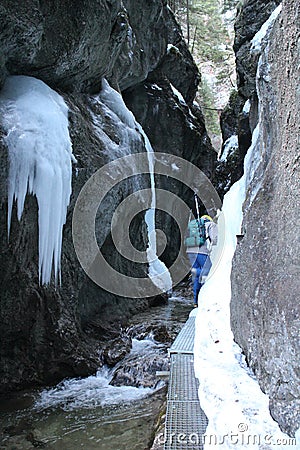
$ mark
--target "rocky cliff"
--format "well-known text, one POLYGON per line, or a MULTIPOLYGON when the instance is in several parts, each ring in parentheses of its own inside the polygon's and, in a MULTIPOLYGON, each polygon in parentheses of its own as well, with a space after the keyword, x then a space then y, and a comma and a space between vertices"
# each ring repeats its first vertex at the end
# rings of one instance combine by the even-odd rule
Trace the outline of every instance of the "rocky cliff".
MULTIPOLYGON (((102 78, 106 78, 115 89, 123 93, 127 104, 145 128, 155 150, 173 152, 192 161, 210 177, 212 172, 216 155, 207 136, 201 112, 192 103, 200 77, 172 14, 164 0, 140 3, 132 0, 112 2, 108 0, 64 3, 59 0, 18 2, 6 0, 0 4, 0 34, 1 38, 0 81, 1 87, 8 75, 25 75, 39 78, 63 96, 69 107, 69 128, 76 162, 73 166, 72 195, 63 234, 62 265, 62 286, 40 286, 38 276, 37 202, 34 196, 27 196, 20 224, 14 207, 9 242, 7 238, 7 199, 8 151, 2 139, 0 152, 1 164, 0 271, 1 293, 0 311, 1 323, 1 389, 4 390, 55 381, 67 376, 85 375, 94 371, 105 359, 99 357, 107 340, 118 339, 121 325, 128 316, 150 304, 146 298, 134 299, 120 297, 104 290, 92 282, 81 268, 73 249, 71 226, 73 208, 81 188, 95 171, 105 164, 129 153, 145 152, 145 140, 142 134, 116 115, 101 97, 102 78), (179 102, 177 91, 186 100, 179 102)), ((110 222, 112 214, 119 202, 141 187, 149 187, 148 179, 142 180, 129 178, 115 188, 108 196, 96 219, 96 233, 104 254, 115 269, 129 275, 144 277, 147 267, 126 261, 114 248, 110 234, 110 222)), ((144 250, 147 245, 146 227, 142 213, 132 223, 130 233, 137 248, 144 250)), ((176 249, 173 242, 164 254, 165 263, 171 263, 176 249)), ((188 191, 181 186, 175 187, 175 193, 187 200, 188 191)), ((171 227, 165 218, 160 221, 167 234, 171 235, 171 227)), ((138 200, 142 205, 144 200, 141 194, 138 200)))
POLYGON ((239 92, 251 100, 250 123, 252 131, 256 126, 257 140, 253 137, 254 152, 252 156, 253 178, 248 188, 244 209, 242 231, 244 236, 238 247, 234 258, 232 279, 231 323, 235 338, 241 347, 262 388, 270 396, 270 412, 282 429, 292 436, 300 425, 299 356, 299 336, 300 310, 298 298, 300 289, 299 256, 300 248, 298 218, 300 193, 299 188, 299 59, 300 14, 298 1, 283 1, 282 10, 269 35, 263 42, 261 51, 257 55, 249 54, 250 40, 258 29, 257 16, 260 25, 275 7, 277 2, 255 1, 245 1, 235 29, 239 33, 236 39, 237 63, 239 78, 239 92), (257 75, 255 84, 253 58, 259 59, 257 75), (263 18, 258 14, 263 11, 263 18))
POLYGON ((246 153, 251 144, 251 135, 258 119, 255 116, 254 107, 250 112, 250 117, 246 101, 251 98, 252 102, 256 102, 256 73, 259 54, 251 51, 251 41, 275 9, 282 2, 279 0, 248 0, 238 7, 235 23, 235 30, 234 49, 236 58, 237 90, 233 90, 229 101, 222 113, 220 123, 222 132, 223 144, 222 153, 227 155, 217 164, 215 178, 215 184, 220 195, 223 196, 234 182, 242 176, 243 172, 243 162, 246 153), (233 135, 237 135, 238 146, 231 146, 229 141, 226 149, 226 141, 233 135))

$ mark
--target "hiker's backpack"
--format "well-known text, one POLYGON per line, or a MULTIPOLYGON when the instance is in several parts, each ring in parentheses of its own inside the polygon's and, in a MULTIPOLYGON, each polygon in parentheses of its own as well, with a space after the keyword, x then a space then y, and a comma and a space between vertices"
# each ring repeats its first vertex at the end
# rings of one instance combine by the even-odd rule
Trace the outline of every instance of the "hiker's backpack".
POLYGON ((200 218, 201 219, 195 219, 189 222, 188 227, 188 235, 185 239, 185 245, 188 247, 199 247, 205 244, 207 238, 206 233, 205 221, 204 220, 200 218))

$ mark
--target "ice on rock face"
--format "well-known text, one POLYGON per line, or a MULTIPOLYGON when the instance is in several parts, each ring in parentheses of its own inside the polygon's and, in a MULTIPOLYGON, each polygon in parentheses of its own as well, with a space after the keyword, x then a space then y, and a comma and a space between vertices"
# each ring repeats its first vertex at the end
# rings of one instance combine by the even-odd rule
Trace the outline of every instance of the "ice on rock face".
POLYGON ((272 13, 266 22, 262 25, 260 29, 255 35, 251 41, 251 45, 250 52, 256 54, 260 54, 262 49, 262 42, 263 40, 266 36, 268 32, 272 27, 275 21, 280 13, 282 9, 282 4, 281 4, 277 6, 277 7, 272 13))
POLYGON ((41 81, 32 77, 22 76, 8 76, 0 95, 0 107, 2 124, 6 134, 4 139, 9 151, 8 206, 8 235, 10 231, 11 217, 14 200, 17 204, 17 214, 19 221, 22 215, 25 199, 27 193, 36 195, 38 207, 39 243, 39 279, 42 284, 49 284, 53 267, 55 280, 60 279, 60 264, 63 226, 66 220, 67 208, 69 204, 71 192, 72 160, 76 161, 72 153, 72 146, 68 129, 68 108, 62 97, 41 81))
POLYGON ((151 206, 146 212, 145 217, 148 233, 148 242, 147 257, 149 265, 149 276, 154 284, 164 292, 172 290, 172 280, 169 271, 165 265, 157 256, 155 224, 156 193, 155 189, 154 166, 154 152, 148 137, 141 126, 136 120, 132 112, 128 110, 121 95, 111 87, 107 81, 103 78, 102 85, 102 89, 100 95, 101 100, 116 114, 119 119, 135 132, 140 134, 143 138, 147 154, 149 165, 149 169, 151 192, 151 206))

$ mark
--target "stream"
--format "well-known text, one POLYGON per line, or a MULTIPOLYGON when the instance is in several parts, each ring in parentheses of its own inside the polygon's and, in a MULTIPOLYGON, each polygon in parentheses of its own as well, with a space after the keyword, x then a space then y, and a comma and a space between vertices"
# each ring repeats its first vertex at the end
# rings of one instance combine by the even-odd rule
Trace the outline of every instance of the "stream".
POLYGON ((175 292, 165 305, 153 307, 131 318, 128 329, 132 336, 132 348, 129 354, 114 368, 102 367, 95 375, 81 379, 67 379, 53 387, 36 390, 29 390, 10 394, 9 398, 2 400, 0 404, 0 428, 1 434, 0 449, 19 450, 42 448, 53 450, 75 450, 81 448, 103 450, 146 450, 150 448, 154 437, 154 429, 166 398, 166 382, 161 379, 155 380, 155 385, 148 387, 146 378, 145 386, 115 385, 110 384, 116 375, 117 370, 130 368, 131 362, 138 366, 142 366, 162 357, 167 365, 167 350, 171 342, 160 342, 152 329, 165 330, 165 334, 173 341, 187 319, 192 307, 192 300, 186 300, 184 290, 175 292))

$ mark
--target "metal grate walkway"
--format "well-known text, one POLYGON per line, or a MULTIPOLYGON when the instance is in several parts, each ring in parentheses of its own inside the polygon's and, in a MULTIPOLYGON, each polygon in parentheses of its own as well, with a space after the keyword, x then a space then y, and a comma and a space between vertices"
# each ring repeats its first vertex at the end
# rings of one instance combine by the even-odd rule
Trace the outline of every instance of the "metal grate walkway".
POLYGON ((193 401, 198 400, 198 380, 194 376, 194 359, 192 355, 177 354, 171 354, 171 363, 169 384, 168 395, 168 400, 177 401, 193 401))
POLYGON ((169 351, 170 353, 170 376, 169 383, 165 429, 164 450, 186 450, 191 449, 198 450, 203 449, 203 439, 202 437, 206 430, 208 422, 206 415, 201 409, 198 397, 198 381, 194 375, 194 360, 193 353, 195 330, 195 317, 190 317, 177 337, 169 351))
POLYGON ((175 353, 193 354, 194 349, 195 327, 195 316, 189 318, 183 327, 169 350, 170 354, 175 353))

